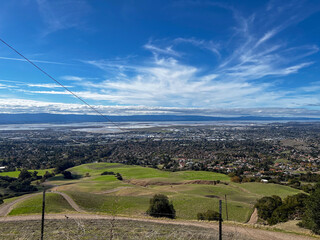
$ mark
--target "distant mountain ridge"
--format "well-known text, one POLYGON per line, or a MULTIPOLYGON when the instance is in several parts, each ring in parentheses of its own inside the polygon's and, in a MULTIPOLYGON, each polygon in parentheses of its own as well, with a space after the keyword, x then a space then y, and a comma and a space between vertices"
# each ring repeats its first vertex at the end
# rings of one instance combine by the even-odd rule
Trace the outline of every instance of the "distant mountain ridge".
MULTIPOLYGON (((216 117, 193 115, 133 115, 131 116, 108 116, 109 119, 115 122, 132 122, 165 121, 304 121, 302 120, 309 121, 313 120, 316 121, 320 121, 320 118, 284 117, 266 117, 252 116, 230 117, 216 117)), ((56 114, 41 113, 37 114, 0 114, 0 124, 21 124, 44 123, 70 123, 93 122, 106 122, 106 119, 100 116, 96 115, 87 115, 65 114, 56 114)))

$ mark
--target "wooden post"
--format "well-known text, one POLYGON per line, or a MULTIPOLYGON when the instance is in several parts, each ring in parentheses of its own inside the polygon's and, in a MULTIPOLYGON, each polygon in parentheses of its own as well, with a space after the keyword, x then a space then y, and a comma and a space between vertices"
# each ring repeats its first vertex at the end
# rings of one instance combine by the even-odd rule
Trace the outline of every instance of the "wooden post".
POLYGON ((227 196, 225 193, 225 197, 226 211, 226 219, 228 222, 228 214, 227 201, 227 196))
POLYGON ((42 213, 41 228, 41 240, 43 240, 44 228, 44 223, 45 207, 45 191, 46 191, 44 188, 43 193, 43 200, 42 209, 42 213))
POLYGON ((219 200, 219 240, 222 240, 222 200, 219 200))

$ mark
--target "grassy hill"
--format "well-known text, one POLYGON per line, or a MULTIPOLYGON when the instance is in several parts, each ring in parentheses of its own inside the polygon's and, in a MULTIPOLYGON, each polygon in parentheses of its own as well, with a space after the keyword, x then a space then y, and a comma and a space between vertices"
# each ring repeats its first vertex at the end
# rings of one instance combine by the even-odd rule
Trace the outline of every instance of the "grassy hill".
MULTIPOLYGON (((173 203, 178 219, 196 219, 197 213, 212 209, 218 211, 218 205, 219 199, 224 200, 226 194, 228 201, 228 210, 229 220, 241 222, 246 222, 249 218, 252 212, 255 201, 265 195, 277 195, 284 197, 298 193, 300 191, 289 187, 274 184, 248 183, 239 184, 230 182, 230 178, 226 175, 217 173, 200 171, 190 171, 168 172, 150 168, 112 163, 94 163, 77 166, 69 169, 72 173, 81 177, 77 179, 67 180, 60 175, 55 176, 46 183, 55 187, 55 190, 64 192, 73 198, 73 199, 84 211, 131 216, 144 216, 149 204, 149 200, 154 194, 161 193, 166 194, 173 203), (124 180, 119 182, 114 175, 108 175, 100 176, 105 171, 119 173, 123 176, 124 180), (213 181, 221 180, 220 184, 212 185, 213 181), (90 177, 83 177, 88 173, 90 177)), ((226 218, 225 204, 223 210, 223 218, 226 218)))

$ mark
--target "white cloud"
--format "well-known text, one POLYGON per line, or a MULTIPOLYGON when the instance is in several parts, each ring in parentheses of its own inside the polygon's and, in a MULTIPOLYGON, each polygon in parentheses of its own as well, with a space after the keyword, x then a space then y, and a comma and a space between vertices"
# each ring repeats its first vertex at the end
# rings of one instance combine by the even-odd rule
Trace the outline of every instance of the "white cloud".
MULTIPOLYGON (((133 106, 114 106, 96 105, 95 108, 103 114, 108 116, 115 115, 124 115, 122 116, 132 115, 199 115, 223 117, 252 116, 261 116, 284 117, 320 117, 320 110, 311 110, 300 108, 231 108, 227 109, 223 108, 193 108, 163 107, 133 106)), ((86 106, 81 104, 71 104, 52 102, 47 102, 24 99, 7 98, 2 100, 0 97, 0 113, 46 113, 69 114, 97 114, 86 106)))
MULTIPOLYGON (((29 87, 33 87, 44 88, 62 88, 62 86, 57 84, 50 84, 44 83, 41 83, 37 84, 25 84, 29 87)), ((73 86, 64 86, 70 88, 73 86)))
POLYGON ((145 45, 144 46, 145 49, 149 50, 155 54, 162 54, 176 56, 180 56, 180 54, 172 49, 172 46, 168 46, 164 48, 161 48, 151 44, 152 43, 149 43, 145 45))
MULTIPOLYGON (((66 63, 65 63, 50 61, 37 60, 31 59, 30 61, 34 62, 35 63, 40 63, 53 64, 66 65, 66 63)), ((4 57, 0 57, 0 59, 4 60, 8 60, 19 61, 27 62, 27 60, 22 58, 18 58, 4 57)))
POLYGON ((84 78, 76 76, 72 76, 68 75, 66 76, 62 76, 61 79, 71 81, 83 81, 84 79, 84 78))

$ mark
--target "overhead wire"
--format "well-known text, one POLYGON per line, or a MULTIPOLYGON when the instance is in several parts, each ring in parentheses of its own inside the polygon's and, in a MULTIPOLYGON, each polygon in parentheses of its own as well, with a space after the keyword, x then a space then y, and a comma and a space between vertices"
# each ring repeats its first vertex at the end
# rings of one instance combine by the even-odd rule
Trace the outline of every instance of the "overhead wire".
POLYGON ((87 106, 92 110, 112 124, 121 131, 126 131, 123 129, 117 124, 108 117, 99 111, 82 98, 69 89, 52 76, 36 64, 21 53, 17 50, 11 45, 9 44, 1 38, 0 37, 0 41, 13 51, 24 59, 31 64, 40 71, 63 88, 69 93, 79 100, 84 104, 87 106))

